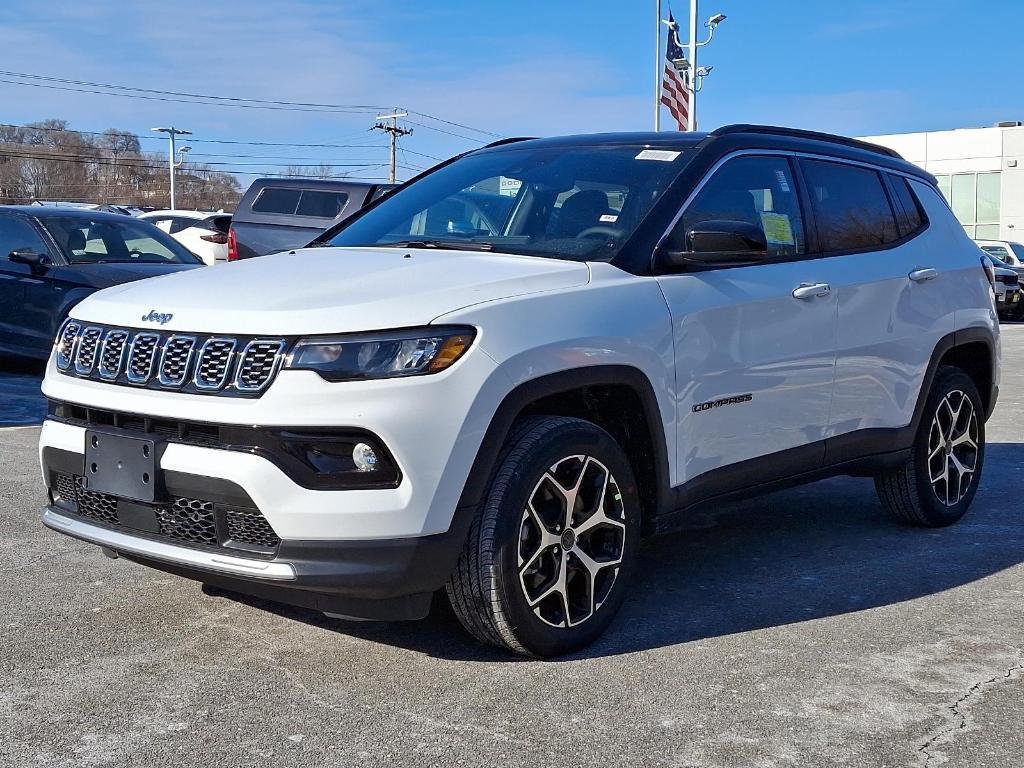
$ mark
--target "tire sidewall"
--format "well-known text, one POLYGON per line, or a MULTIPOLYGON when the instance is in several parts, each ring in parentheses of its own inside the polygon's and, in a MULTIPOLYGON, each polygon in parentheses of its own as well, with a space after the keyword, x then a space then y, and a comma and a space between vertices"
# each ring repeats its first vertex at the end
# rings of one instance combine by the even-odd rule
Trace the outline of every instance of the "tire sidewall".
POLYGON ((609 625, 622 603, 635 566, 640 533, 640 504, 633 472, 620 447, 607 432, 588 422, 579 421, 549 433, 513 468, 508 490, 498 502, 498 519, 496 528, 495 585, 510 626, 518 641, 531 653, 541 656, 560 655, 586 645, 598 637, 609 625), (565 628, 552 627, 535 615, 523 593, 518 574, 518 549, 522 513, 538 481, 549 468, 564 458, 579 454, 590 456, 602 462, 617 481, 625 509, 626 529, 622 565, 608 598, 592 616, 578 626, 565 628))
POLYGON ((940 369, 927 401, 913 449, 913 456, 919 501, 931 525, 949 525, 961 519, 970 506, 978 489, 983 468, 986 450, 984 407, 977 389, 972 379, 963 371, 953 368, 940 369), (958 503, 947 507, 938 500, 931 485, 928 464, 928 438, 934 416, 939 405, 945 396, 955 390, 963 391, 973 403, 978 423, 978 456, 972 481, 967 493, 958 503))

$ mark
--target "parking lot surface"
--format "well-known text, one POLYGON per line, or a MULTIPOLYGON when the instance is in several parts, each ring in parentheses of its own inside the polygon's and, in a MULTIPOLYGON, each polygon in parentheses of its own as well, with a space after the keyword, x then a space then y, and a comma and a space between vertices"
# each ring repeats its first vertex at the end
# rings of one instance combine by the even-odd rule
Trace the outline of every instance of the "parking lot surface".
POLYGON ((1024 516, 1020 499, 1024 469, 1024 326, 1004 326, 1004 369, 1000 404, 988 427, 989 450, 980 491, 968 517, 949 529, 920 530, 899 526, 884 515, 869 479, 840 478, 695 515, 687 531, 650 542, 631 598, 605 638, 578 655, 548 662, 515 659, 471 642, 442 603, 424 622, 403 624, 349 623, 264 603, 205 595, 196 583, 104 557, 94 548, 43 530, 37 518, 43 496, 35 456, 36 427, 0 431, 0 766, 308 766, 391 765, 862 766, 1020 766, 1024 738, 1024 516))

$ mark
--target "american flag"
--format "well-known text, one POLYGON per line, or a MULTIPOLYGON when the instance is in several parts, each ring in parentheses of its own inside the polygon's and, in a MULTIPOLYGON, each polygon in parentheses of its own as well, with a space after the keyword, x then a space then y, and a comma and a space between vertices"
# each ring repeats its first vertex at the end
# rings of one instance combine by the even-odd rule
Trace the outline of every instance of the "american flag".
POLYGON ((685 59, 685 54, 678 38, 679 29, 670 10, 668 24, 669 28, 664 75, 662 87, 661 103, 667 107, 676 121, 680 131, 686 131, 688 127, 688 113, 690 104, 689 93, 684 74, 677 70, 672 61, 685 59))

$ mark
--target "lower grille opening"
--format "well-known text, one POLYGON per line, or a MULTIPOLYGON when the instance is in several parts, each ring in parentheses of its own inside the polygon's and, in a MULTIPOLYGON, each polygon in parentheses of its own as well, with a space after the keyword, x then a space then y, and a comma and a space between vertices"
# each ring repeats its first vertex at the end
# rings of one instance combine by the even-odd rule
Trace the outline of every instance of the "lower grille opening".
MULTIPOLYGON (((216 504, 212 501, 185 497, 172 497, 169 503, 142 505, 153 510, 159 531, 159 536, 189 546, 237 549, 263 554, 272 554, 281 541, 261 512, 255 509, 216 504)), ((53 487, 58 498, 80 516, 109 525, 137 530, 123 525, 118 515, 119 497, 87 490, 84 477, 63 473, 55 473, 53 487)), ((139 535, 154 535, 140 530, 139 535)), ((137 502, 130 502, 136 507, 140 506, 137 502)))

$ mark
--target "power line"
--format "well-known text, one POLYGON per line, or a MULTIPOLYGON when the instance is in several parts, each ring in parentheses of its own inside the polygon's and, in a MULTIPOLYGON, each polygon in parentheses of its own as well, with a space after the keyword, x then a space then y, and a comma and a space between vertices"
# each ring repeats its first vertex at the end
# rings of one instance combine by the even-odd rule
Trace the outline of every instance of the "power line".
POLYGON ((452 126, 468 130, 496 138, 502 138, 501 134, 496 133, 451 121, 425 113, 414 110, 407 110, 410 114, 417 115, 423 118, 434 120, 452 126))
MULTIPOLYGON (((206 161, 202 165, 214 166, 259 167, 283 167, 316 168, 322 165, 330 165, 338 167, 364 167, 375 163, 375 159, 359 159, 346 162, 307 164, 283 163, 257 163, 218 161, 206 161)), ((70 159, 66 156, 50 154, 21 155, 4 151, 2 142, 0 145, 0 156, 20 157, 24 159, 49 160, 54 159, 59 160, 70 159)), ((114 158, 105 156, 81 155, 76 154, 75 159, 86 161, 115 160, 115 165, 123 165, 114 158)), ((133 162, 135 158, 125 158, 124 164, 133 162)), ((150 158, 138 158, 145 162, 155 162, 150 158)))
MULTIPOLYGON (((129 159, 122 162, 110 162, 111 158, 101 158, 84 156, 64 157, 53 155, 36 155, 5 152, 0 147, 0 157, 11 157, 21 159, 61 162, 70 162, 122 168, 127 169, 166 170, 166 166, 162 164, 156 164, 144 159, 140 161, 129 159)), ((257 170, 249 171, 235 171, 228 169, 190 168, 185 166, 182 173, 203 173, 220 172, 238 175, 290 176, 293 174, 282 174, 257 170)), ((388 164, 371 162, 352 164, 333 164, 333 167, 347 167, 364 169, 383 167, 388 164)), ((344 174, 331 175, 331 178, 352 178, 344 174)), ((318 168, 320 166, 293 166, 298 167, 318 168)), ((252 164, 264 167, 272 164, 252 164)), ((279 166, 290 167, 286 164, 276 164, 279 166)), ((205 163, 202 165, 212 165, 212 163, 205 163)))
MULTIPOLYGON (((209 100, 205 101, 167 96, 158 96, 139 93, 123 93, 84 87, 73 87, 69 85, 57 85, 50 83, 26 82, 0 78, 0 83, 30 87, 72 92, 165 102, 201 105, 219 106, 280 111, 325 113, 336 114, 369 114, 378 110, 370 108, 339 108, 328 109, 282 106, 275 106, 271 104, 250 104, 216 100, 223 97, 201 97, 209 100)), ((99 86, 110 88, 119 88, 119 86, 99 86)))
POLYGON ((467 136, 433 126, 428 125, 423 123, 410 120, 406 120, 407 123, 430 130, 477 143, 485 143, 480 138, 467 136))

